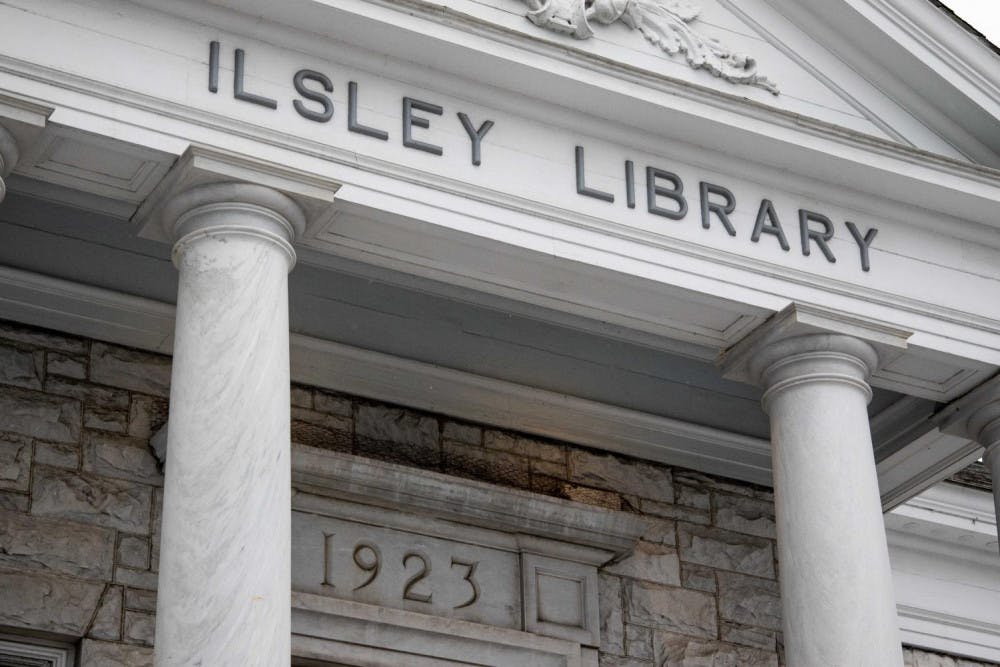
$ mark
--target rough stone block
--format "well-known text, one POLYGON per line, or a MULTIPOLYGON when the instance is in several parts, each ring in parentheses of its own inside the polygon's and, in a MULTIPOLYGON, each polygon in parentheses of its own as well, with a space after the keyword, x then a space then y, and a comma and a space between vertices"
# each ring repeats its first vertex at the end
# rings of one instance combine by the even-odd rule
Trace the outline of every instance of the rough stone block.
POLYGON ((601 653, 599 660, 600 667, 651 667, 654 663, 649 661, 636 658, 626 657, 601 653))
POLYGON ((314 407, 317 411, 333 415, 352 418, 353 412, 353 408, 352 401, 345 397, 330 394, 320 391, 316 391, 313 399, 314 403, 314 407))
POLYGON ((345 430, 332 431, 303 421, 291 421, 291 438, 292 442, 318 448, 349 453, 353 450, 354 438, 350 430, 345 430))
POLYGON ((121 640, 122 610, 122 586, 108 586, 102 598, 93 622, 87 634, 88 637, 113 641, 121 640))
POLYGON ((154 591, 157 589, 158 581, 157 573, 150 571, 143 571, 120 567, 115 567, 114 582, 119 583, 131 587, 154 591))
POLYGON ((621 576, 663 584, 676 586, 680 585, 680 567, 678 555, 675 549, 647 542, 639 542, 631 553, 620 561, 605 568, 607 572, 621 576))
POLYGON ((357 450, 359 454, 390 461, 427 468, 437 468, 442 460, 439 445, 439 428, 437 419, 406 410, 372 405, 360 405, 357 411, 355 429, 357 450))
POLYGON ((169 357, 101 343, 95 342, 91 346, 90 363, 90 378, 94 382, 162 397, 169 397, 170 374, 171 370, 169 357))
POLYGON ((0 344, 0 384, 14 385, 31 389, 41 389, 44 370, 44 353, 40 351, 34 352, 15 347, 0 344))
POLYGON ((739 646, 716 641, 704 641, 667 632, 654 635, 657 652, 657 664, 663 667, 778 667, 778 658, 775 652, 739 646))
POLYGON ((337 416, 303 408, 293 407, 291 410, 291 418, 294 420, 317 426, 330 431, 337 431, 349 433, 353 430, 353 422, 349 417, 337 416))
POLYGON ((530 488, 530 471, 528 459, 501 452, 487 450, 481 447, 447 441, 443 442, 443 468, 446 473, 480 480, 502 485, 525 489, 530 488))
POLYGON ((612 455, 600 455, 578 450, 570 451, 569 462, 570 480, 576 482, 638 496, 666 503, 674 503, 674 492, 671 471, 667 468, 637 461, 625 460, 612 455))
POLYGON ((16 572, 0 570, 0 624, 20 628, 58 633, 78 637, 83 635, 95 612, 104 588, 102 583, 63 578, 39 572, 16 572))
POLYGON ((681 577, 682 587, 713 593, 717 591, 716 571, 710 568, 686 563, 681 563, 681 577))
POLYGON ((695 487, 684 485, 677 485, 677 504, 698 509, 707 511, 711 509, 711 493, 703 488, 695 487))
POLYGON ((126 611, 124 618, 124 631, 123 635, 126 642, 148 646, 152 646, 154 642, 155 626, 155 616, 151 614, 134 611, 126 611))
POLYGON ((72 469, 78 468, 80 464, 80 446, 76 443, 62 443, 36 442, 34 446, 34 463, 72 469))
POLYGON ((124 566, 141 570, 148 569, 149 565, 150 546, 148 538, 144 537, 128 535, 122 535, 118 546, 117 563, 124 566))
POLYGON ((156 485, 162 484, 163 477, 154 454, 145 440, 88 431, 84 433, 83 452, 83 470, 104 476, 124 479, 156 485))
POLYGON ((640 499, 639 504, 639 508, 643 513, 666 518, 705 525, 711 524, 711 516, 709 511, 694 508, 685 506, 659 502, 646 499, 640 499))
POLYGON ((84 354, 88 348, 86 340, 61 335, 50 331, 10 322, 1 322, 0 327, 0 339, 5 339, 33 346, 57 350, 70 354, 84 354))
POLYGON ((133 645, 84 640, 81 645, 81 667, 153 667, 153 649, 148 647, 133 645))
POLYGON ((698 637, 715 638, 717 634, 717 625, 716 602, 714 596, 704 593, 681 588, 667 587, 641 581, 633 581, 625 580, 624 587, 626 600, 627 618, 631 621, 645 626, 668 630, 698 637))
POLYGON ((701 487, 706 489, 731 493, 748 496, 754 496, 756 487, 750 484, 728 482, 716 477, 693 471, 687 470, 677 472, 675 478, 675 482, 679 484, 684 484, 694 487, 701 487))
POLYGON ((555 462, 536 459, 527 459, 532 475, 540 475, 556 479, 567 480, 568 476, 567 466, 565 462, 555 462))
POLYGON ((719 493, 715 497, 715 525, 729 530, 772 539, 776 539, 776 531, 774 519, 774 508, 772 503, 752 498, 719 493))
POLYGON ((773 579, 775 575, 772 544, 769 540, 718 529, 683 523, 678 525, 678 546, 681 559, 687 562, 704 565, 717 569, 728 570, 773 579))
POLYGON ((0 393, 0 431, 8 431, 35 438, 64 442, 75 442, 79 437, 82 423, 80 404, 75 400, 22 389, 9 388, 0 393))
POLYGON ((626 652, 628 656, 648 660, 652 660, 654 656, 652 641, 653 631, 649 628, 628 624, 626 626, 626 652))
POLYGON ((444 439, 451 440, 471 445, 483 445, 483 429, 477 426, 459 423, 459 422, 446 421, 443 426, 442 436, 444 439))
POLYGON ((642 538, 645 541, 668 546, 676 546, 676 522, 671 520, 655 518, 645 518, 649 527, 647 531, 642 538))
POLYGON ((126 391, 109 387, 104 387, 80 381, 57 377, 47 377, 45 384, 45 391, 49 394, 78 399, 84 404, 111 409, 125 410, 129 408, 130 394, 126 391))
POLYGON ((293 385, 291 385, 290 392, 291 406, 309 409, 313 409, 313 393, 309 388, 293 385))
POLYGON ((81 380, 86 378, 86 363, 85 359, 70 356, 55 352, 48 352, 46 355, 46 372, 51 375, 57 375, 81 380))
POLYGON ((141 395, 133 395, 129 411, 128 435, 139 438, 148 439, 158 431, 168 419, 168 401, 164 399, 141 395))
POLYGON ((27 491, 29 487, 32 452, 31 439, 14 435, 0 435, 0 490, 27 491))
POLYGON ((86 406, 84 410, 84 428, 115 432, 116 433, 124 433, 127 431, 128 419, 128 413, 123 410, 113 410, 105 408, 86 406))
POLYGON ((30 500, 28 494, 4 491, 0 491, 0 510, 4 510, 20 512, 24 513, 28 511, 30 500))
POLYGON ((772 651, 776 650, 777 631, 722 621, 720 625, 720 639, 726 642, 772 651))
POLYGON ((111 580, 111 562, 114 546, 114 531, 95 526, 28 516, 18 512, 0 511, 0 567, 11 570, 42 570, 86 578, 111 580))
POLYGON ((77 520, 139 534, 146 534, 149 530, 151 488, 128 481, 96 477, 44 466, 37 466, 32 494, 32 514, 77 520))
POLYGON ((717 573, 719 589, 719 610, 721 618, 727 620, 777 631, 782 627, 782 611, 779 591, 777 582, 733 573, 721 571, 717 573))
POLYGON ((127 588, 125 595, 125 607, 128 609, 151 612, 155 612, 157 595, 155 591, 127 588))
POLYGON ((624 643, 623 594, 620 579, 601 573, 599 577, 598 595, 601 639, 601 651, 617 655, 625 654, 624 643))
POLYGON ((561 493, 559 495, 570 500, 608 509, 619 510, 622 508, 622 500, 620 495, 614 492, 566 483, 560 481, 559 484, 561 493))
POLYGON ((486 448, 507 452, 516 455, 553 462, 566 462, 566 448, 561 445, 552 444, 499 431, 487 430, 483 436, 483 443, 486 448))

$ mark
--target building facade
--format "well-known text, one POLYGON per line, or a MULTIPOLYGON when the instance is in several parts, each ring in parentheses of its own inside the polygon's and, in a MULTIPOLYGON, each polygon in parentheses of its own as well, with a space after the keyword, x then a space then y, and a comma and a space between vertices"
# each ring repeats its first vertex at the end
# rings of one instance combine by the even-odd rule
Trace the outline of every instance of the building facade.
POLYGON ((1000 235, 1000 54, 938 3, 897 0, 646 0, 318 1, 9 0, 0 14, 0 665, 204 665, 602 667, 713 665, 991 665, 1000 663, 1000 566, 991 476, 1000 475, 1000 235))

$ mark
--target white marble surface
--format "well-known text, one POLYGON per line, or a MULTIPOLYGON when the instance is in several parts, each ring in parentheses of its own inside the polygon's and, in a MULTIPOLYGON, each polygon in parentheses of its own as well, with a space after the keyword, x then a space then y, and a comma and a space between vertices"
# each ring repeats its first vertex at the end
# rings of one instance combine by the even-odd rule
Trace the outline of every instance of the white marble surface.
POLYGON ((163 667, 206 665, 275 666, 290 663, 290 449, 287 273, 294 258, 289 241, 291 229, 301 226, 301 213, 284 195, 255 186, 225 184, 182 195, 170 205, 168 221, 176 219, 174 260, 180 272, 172 378, 156 632, 156 666, 163 667))
POLYGON ((898 622, 866 406, 872 394, 866 380, 879 361, 875 352, 867 343, 844 335, 811 334, 782 340, 762 347, 751 365, 765 392, 762 402, 771 419, 776 519, 786 658, 787 664, 802 667, 885 667, 902 664, 898 622))

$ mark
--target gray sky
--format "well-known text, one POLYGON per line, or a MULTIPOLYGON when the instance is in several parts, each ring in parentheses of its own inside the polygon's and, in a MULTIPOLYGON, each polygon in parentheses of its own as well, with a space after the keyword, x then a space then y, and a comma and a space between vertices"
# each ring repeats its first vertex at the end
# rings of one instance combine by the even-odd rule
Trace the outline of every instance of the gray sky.
POLYGON ((982 33, 995 45, 1000 45, 1000 0, 944 0, 942 2, 964 20, 982 33))

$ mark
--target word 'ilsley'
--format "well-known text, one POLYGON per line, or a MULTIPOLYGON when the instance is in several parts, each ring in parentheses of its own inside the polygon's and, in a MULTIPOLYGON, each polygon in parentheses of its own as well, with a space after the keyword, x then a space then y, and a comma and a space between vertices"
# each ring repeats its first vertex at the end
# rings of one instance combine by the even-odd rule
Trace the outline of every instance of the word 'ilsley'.
MULTIPOLYGON (((328 122, 334 115, 333 101, 326 93, 333 93, 333 84, 329 77, 322 73, 311 69, 300 69, 293 75, 293 84, 299 96, 309 101, 310 105, 298 99, 293 101, 294 110, 305 119, 321 123, 328 122)), ((415 111, 439 116, 443 114, 442 106, 408 97, 402 97, 402 140, 404 146, 436 155, 443 155, 443 147, 413 138, 413 128, 430 128, 430 122, 426 117, 415 115, 415 111)), ((271 109, 277 109, 277 100, 249 92, 245 88, 245 53, 243 49, 235 49, 234 78, 234 98, 271 109)), ((358 84, 352 80, 348 85, 348 131, 385 141, 390 137, 387 131, 361 123, 358 118, 358 84)), ((481 164, 482 140, 494 125, 493 120, 485 120, 477 129, 467 114, 460 111, 457 115, 471 142, 471 160, 474 167, 481 164)), ((212 40, 209 55, 209 92, 218 93, 219 77, 220 43, 212 40)))

